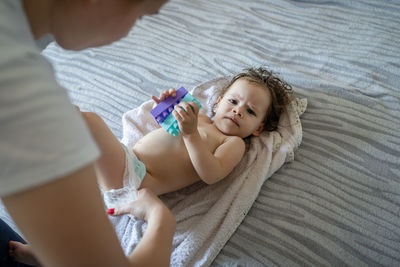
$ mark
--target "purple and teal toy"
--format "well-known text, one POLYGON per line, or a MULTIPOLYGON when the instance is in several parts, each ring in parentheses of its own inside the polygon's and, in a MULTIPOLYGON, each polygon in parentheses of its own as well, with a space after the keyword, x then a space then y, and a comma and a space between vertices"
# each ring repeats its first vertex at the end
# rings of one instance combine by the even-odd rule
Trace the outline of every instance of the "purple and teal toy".
POLYGON ((173 116, 172 112, 175 106, 181 102, 195 102, 200 108, 202 107, 199 101, 194 98, 183 86, 176 91, 176 96, 174 97, 170 96, 158 104, 155 108, 150 111, 151 114, 159 125, 169 133, 175 136, 179 135, 179 128, 178 123, 174 116, 173 116))

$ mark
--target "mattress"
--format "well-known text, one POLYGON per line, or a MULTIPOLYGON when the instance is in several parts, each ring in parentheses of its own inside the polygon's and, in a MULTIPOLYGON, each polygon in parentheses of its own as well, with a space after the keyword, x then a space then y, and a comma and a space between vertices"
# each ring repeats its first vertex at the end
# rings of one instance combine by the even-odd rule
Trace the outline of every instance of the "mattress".
POLYGON ((142 17, 125 38, 108 46, 76 52, 65 51, 52 42, 42 53, 53 63, 57 79, 67 89, 73 103, 80 106, 81 110, 96 112, 103 118, 118 138, 122 137, 121 114, 148 100, 152 94, 157 95, 165 89, 184 86, 188 89, 216 77, 229 76, 249 67, 265 66, 291 84, 297 96, 308 98, 308 107, 302 118, 303 140, 293 162, 284 166, 265 182, 251 210, 212 263, 215 266, 400 266, 400 2, 363 0, 351 1, 279 0, 170 0, 157 15, 142 17))

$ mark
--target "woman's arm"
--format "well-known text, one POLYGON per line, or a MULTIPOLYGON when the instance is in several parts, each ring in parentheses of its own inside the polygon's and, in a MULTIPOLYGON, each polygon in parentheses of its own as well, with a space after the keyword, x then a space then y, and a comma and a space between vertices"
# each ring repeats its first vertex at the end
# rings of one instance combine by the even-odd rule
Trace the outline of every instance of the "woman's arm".
MULTIPOLYGON (((35 188, 4 197, 3 201, 14 220, 30 244, 37 259, 45 266, 130 266, 142 266, 152 262, 154 255, 158 255, 159 251, 170 250, 174 231, 174 224, 173 217, 165 207, 156 205, 157 208, 152 210, 162 209, 158 216, 148 215, 148 227, 144 237, 138 246, 139 250, 135 250, 129 258, 125 257, 113 228, 106 215, 96 179, 94 168, 90 165, 62 178, 35 188), (164 226, 163 220, 169 222, 164 226)), ((163 265, 169 265, 169 256, 161 258, 163 265)))
POLYGON ((148 222, 147 229, 141 241, 129 257, 130 261, 141 267, 145 263, 146 266, 169 266, 172 249, 172 239, 176 224, 172 214, 169 210, 151 190, 145 188, 138 191, 138 199, 124 206, 115 208, 113 215, 118 216, 124 214, 131 214, 137 218, 145 219, 148 222))

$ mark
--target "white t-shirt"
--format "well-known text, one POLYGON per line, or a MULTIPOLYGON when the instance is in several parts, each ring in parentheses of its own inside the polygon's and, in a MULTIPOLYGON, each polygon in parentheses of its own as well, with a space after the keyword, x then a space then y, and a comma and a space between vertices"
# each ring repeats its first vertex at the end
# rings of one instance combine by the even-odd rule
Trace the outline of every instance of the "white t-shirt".
POLYGON ((80 115, 71 104, 65 90, 56 82, 51 65, 41 56, 32 36, 21 2, 17 0, 0 0, 0 7, 0 197, 39 185, 40 185, 73 172, 94 161, 99 155, 98 149, 91 137, 88 129, 80 115))

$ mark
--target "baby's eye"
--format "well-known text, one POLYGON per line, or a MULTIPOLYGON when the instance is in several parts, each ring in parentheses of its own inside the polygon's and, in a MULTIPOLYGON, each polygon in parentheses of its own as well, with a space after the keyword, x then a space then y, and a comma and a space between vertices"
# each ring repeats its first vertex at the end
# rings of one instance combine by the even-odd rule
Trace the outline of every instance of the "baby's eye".
POLYGON ((257 114, 251 109, 247 109, 247 112, 250 114, 255 116, 257 114))
POLYGON ((234 99, 228 99, 229 102, 233 104, 237 104, 237 101, 234 99))

